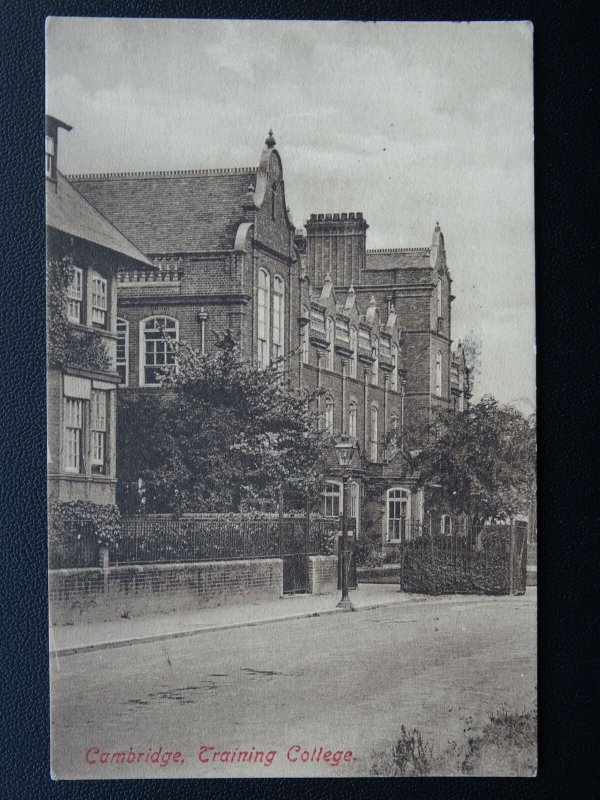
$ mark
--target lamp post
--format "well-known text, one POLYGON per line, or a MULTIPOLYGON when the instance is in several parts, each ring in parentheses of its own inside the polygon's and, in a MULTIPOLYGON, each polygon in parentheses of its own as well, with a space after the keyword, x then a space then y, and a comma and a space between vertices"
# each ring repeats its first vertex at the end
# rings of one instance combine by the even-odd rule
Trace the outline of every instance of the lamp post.
POLYGON ((349 567, 348 558, 348 517, 347 498, 348 494, 347 490, 349 477, 349 470, 355 445, 354 440, 349 436, 344 434, 336 444, 335 447, 339 464, 342 469, 342 479, 343 483, 342 494, 342 568, 341 572, 342 580, 342 595, 338 607, 346 610, 353 611, 354 609, 349 597, 348 590, 348 571, 349 567))

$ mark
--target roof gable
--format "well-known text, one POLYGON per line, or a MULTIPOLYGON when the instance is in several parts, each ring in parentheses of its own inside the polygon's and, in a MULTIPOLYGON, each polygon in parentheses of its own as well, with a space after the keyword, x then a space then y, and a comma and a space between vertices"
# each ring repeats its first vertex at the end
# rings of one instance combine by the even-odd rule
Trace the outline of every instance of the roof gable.
POLYGON ((145 255, 99 212, 70 183, 62 174, 57 173, 56 187, 46 188, 46 222, 48 226, 67 234, 96 244, 147 265, 153 264, 145 255))

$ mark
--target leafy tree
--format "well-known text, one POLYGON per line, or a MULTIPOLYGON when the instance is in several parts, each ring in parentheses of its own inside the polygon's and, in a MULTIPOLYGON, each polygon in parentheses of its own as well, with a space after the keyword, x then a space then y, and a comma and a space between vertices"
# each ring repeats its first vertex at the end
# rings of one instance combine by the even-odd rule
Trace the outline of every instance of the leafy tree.
POLYGON ((441 485, 446 493, 450 509, 453 513, 466 513, 469 523, 469 529, 473 538, 482 530, 484 522, 489 519, 508 519, 520 513, 527 512, 534 486, 536 454, 535 417, 527 418, 511 406, 503 405, 487 394, 477 403, 462 413, 442 412, 430 428, 426 444, 416 458, 415 465, 419 471, 421 485, 432 483, 441 485))
POLYGON ((228 333, 212 354, 202 354, 183 344, 178 351, 177 370, 163 375, 163 392, 121 393, 118 414, 120 498, 122 502, 125 487, 141 478, 146 498, 146 509, 172 512, 195 511, 236 511, 257 508, 274 508, 280 491, 297 499, 317 493, 322 475, 325 435, 318 430, 313 404, 317 394, 290 390, 285 386, 285 362, 281 361, 263 370, 244 363, 234 340, 228 333))

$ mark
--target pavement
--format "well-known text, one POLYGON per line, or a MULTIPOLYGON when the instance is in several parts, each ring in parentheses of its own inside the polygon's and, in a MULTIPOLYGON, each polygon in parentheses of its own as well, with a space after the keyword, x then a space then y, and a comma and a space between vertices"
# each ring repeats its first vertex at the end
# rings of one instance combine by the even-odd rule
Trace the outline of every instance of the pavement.
MULTIPOLYGON (((323 595, 298 595, 286 596, 274 601, 249 603, 115 620, 105 622, 50 626, 49 641, 51 655, 64 656, 83 652, 127 646, 133 644, 185 637, 213 631, 265 624, 322 615, 349 613, 336 607, 341 593, 323 595)), ((438 602, 445 597, 401 593, 397 584, 359 584, 358 589, 350 592, 351 601, 356 611, 364 610, 399 604, 430 601, 434 599, 438 602)), ((452 595, 446 597, 446 601, 469 602, 469 597, 452 595)))
MULTIPOLYGON (((288 777, 365 777, 381 758, 388 769, 391 747, 401 735, 401 726, 422 733, 422 742, 443 760, 432 774, 447 775, 461 774, 465 756, 472 752, 469 741, 489 723, 489 714, 501 710, 520 712, 533 706, 536 695, 536 588, 520 596, 400 596, 395 586, 362 586, 351 594, 359 613, 333 612, 336 596, 281 599, 276 605, 297 615, 285 624, 267 624, 266 608, 250 617, 248 607, 228 608, 224 619, 240 623, 236 629, 203 628, 211 635, 183 636, 136 645, 50 657, 52 774, 55 779, 288 777), (344 753, 337 766, 320 753, 344 753)), ((208 611, 195 614, 206 623, 208 611)), ((168 615, 169 625, 180 615, 168 615)))

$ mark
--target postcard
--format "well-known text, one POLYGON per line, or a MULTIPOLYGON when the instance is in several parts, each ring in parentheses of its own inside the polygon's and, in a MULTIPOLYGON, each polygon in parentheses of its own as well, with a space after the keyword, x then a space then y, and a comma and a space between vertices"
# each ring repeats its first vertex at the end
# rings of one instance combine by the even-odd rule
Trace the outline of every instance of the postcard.
POLYGON ((289 777, 535 776, 537 770, 536 617, 537 568, 532 24, 525 22, 336 22, 50 17, 46 27, 45 189, 47 258, 48 574, 51 707, 51 774, 54 779, 289 777))

